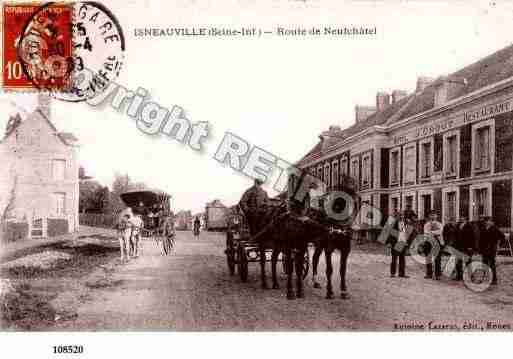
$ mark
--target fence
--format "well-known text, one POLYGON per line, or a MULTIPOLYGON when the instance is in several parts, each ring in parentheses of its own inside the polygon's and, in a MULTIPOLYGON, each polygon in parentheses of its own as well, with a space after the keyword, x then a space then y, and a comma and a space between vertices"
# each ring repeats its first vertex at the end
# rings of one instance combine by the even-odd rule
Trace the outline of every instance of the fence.
POLYGON ((80 225, 90 226, 92 227, 113 228, 115 221, 115 215, 109 214, 84 213, 83 213, 79 214, 79 221, 80 225))

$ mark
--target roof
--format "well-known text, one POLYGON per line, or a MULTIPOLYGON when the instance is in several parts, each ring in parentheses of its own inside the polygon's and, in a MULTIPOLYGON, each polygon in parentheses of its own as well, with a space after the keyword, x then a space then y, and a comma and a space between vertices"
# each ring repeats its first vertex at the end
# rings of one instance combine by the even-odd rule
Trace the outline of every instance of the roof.
POLYGON ((345 129, 337 133, 338 141, 333 145, 323 150, 323 140, 321 139, 297 164, 300 166, 318 157, 335 149, 336 145, 345 139, 366 129, 375 126, 384 125, 391 117, 404 110, 404 107, 410 102, 413 95, 410 95, 386 107, 381 111, 376 112, 372 114, 364 120, 360 121, 345 129))
MULTIPOLYGON (((34 112, 40 115, 47 123, 53 131, 57 133, 57 137, 60 139, 63 144, 67 146, 71 146, 75 144, 78 140, 72 133, 66 132, 59 132, 55 126, 45 114, 38 108, 34 112)), ((0 143, 5 141, 23 122, 23 120, 18 112, 15 116, 11 116, 6 126, 6 131, 4 136, 0 143)))
POLYGON ((479 89, 493 84, 513 76, 513 44, 490 55, 447 76, 439 78, 425 88, 423 92, 417 95, 416 98, 397 120, 399 121, 434 108, 434 100, 436 88, 443 80, 461 81, 464 79, 466 83, 453 87, 449 92, 447 100, 451 100, 466 95, 479 89))
POLYGON ((363 120, 337 133, 338 139, 335 144, 323 149, 323 140, 319 141, 297 164, 301 166, 335 149, 342 141, 367 129, 374 126, 387 126, 415 115, 432 109, 435 105, 435 95, 437 87, 443 82, 453 83, 458 82, 458 86, 452 86, 448 94, 448 101, 465 95, 513 76, 513 45, 510 45, 470 65, 447 76, 441 76, 419 92, 411 94, 375 113, 363 120))
POLYGON ((120 195, 122 201, 129 207, 137 207, 142 203, 144 207, 150 207, 154 205, 162 202, 170 197, 170 195, 162 191, 158 190, 134 190, 125 192, 120 195))
POLYGON ((72 133, 66 132, 61 132, 57 134, 60 139, 69 145, 71 145, 75 144, 78 140, 72 133))

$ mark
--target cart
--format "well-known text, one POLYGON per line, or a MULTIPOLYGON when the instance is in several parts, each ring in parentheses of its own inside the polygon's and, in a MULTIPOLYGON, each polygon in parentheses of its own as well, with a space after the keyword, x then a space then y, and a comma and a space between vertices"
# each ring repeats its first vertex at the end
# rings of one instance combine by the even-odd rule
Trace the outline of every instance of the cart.
POLYGON ((171 195, 159 190, 135 190, 122 193, 120 197, 124 204, 132 209, 133 213, 141 216, 143 221, 143 228, 139 228, 143 237, 154 241, 156 245, 161 247, 161 254, 165 255, 169 254, 174 246, 174 233, 166 233, 165 222, 174 219, 170 207, 170 201, 171 195))
MULTIPOLYGON (((236 271, 238 273, 242 282, 246 282, 248 277, 249 263, 260 263, 260 255, 259 244, 251 238, 246 220, 240 209, 233 210, 227 216, 226 248, 225 252, 227 259, 228 268, 230 275, 235 275, 236 271)), ((305 254, 305 258, 303 271, 304 279, 307 276, 310 264, 308 250, 305 254)), ((265 249, 266 262, 271 262, 272 249, 265 249)), ((283 253, 280 253, 277 260, 282 262, 283 266, 283 271, 286 272, 285 266, 286 262, 283 257, 283 253)))

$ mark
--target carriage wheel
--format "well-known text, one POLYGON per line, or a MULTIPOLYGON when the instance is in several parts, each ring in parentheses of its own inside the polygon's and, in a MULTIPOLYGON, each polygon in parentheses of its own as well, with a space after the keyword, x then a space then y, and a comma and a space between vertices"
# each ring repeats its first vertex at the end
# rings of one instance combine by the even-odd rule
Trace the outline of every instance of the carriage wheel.
POLYGON ((245 251, 243 247, 239 247, 238 260, 238 271, 242 282, 247 282, 248 274, 248 263, 245 251))

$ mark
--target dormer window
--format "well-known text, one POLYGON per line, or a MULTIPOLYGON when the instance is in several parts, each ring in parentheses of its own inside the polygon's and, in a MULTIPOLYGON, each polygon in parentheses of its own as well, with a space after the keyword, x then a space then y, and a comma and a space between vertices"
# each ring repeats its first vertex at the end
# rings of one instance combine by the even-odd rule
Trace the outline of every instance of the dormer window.
POLYGON ((448 89, 447 82, 444 81, 436 87, 435 94, 434 103, 435 107, 438 107, 443 105, 447 102, 448 98, 448 89))

